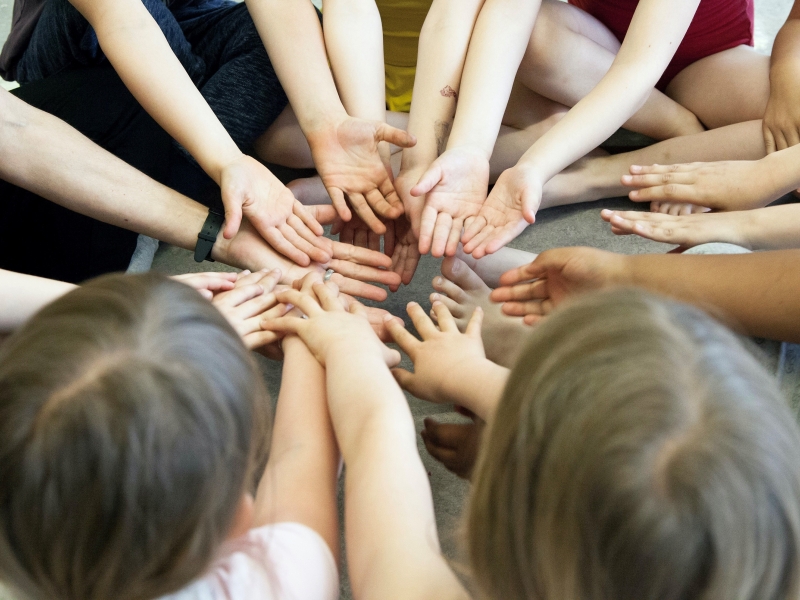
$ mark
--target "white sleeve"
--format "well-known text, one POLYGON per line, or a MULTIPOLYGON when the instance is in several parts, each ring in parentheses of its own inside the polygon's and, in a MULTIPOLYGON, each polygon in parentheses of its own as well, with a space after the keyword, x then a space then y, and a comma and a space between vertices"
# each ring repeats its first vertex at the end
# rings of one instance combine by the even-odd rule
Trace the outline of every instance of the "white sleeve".
POLYGON ((252 530, 244 537, 226 544, 222 550, 224 554, 202 578, 176 594, 168 596, 161 600, 336 600, 339 596, 339 582, 337 566, 329 548, 320 535, 306 526, 296 523, 281 523, 252 530))

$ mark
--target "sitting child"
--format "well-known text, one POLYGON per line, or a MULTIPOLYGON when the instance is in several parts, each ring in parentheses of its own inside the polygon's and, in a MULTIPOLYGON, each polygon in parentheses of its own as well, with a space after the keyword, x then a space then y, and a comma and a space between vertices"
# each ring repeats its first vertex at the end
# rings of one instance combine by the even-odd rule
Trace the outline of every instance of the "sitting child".
MULTIPOLYGON (((412 393, 437 402, 458 402, 488 422, 466 515, 466 542, 477 595, 482 598, 753 598, 795 598, 800 590, 800 473, 800 433, 770 377, 746 351, 733 334, 694 308, 628 290, 588 296, 557 312, 535 329, 517 365, 510 372, 486 360, 480 338, 480 309, 463 335, 443 303, 435 306, 440 330, 415 303, 408 310, 424 341, 415 340, 394 318, 386 321, 397 342, 413 359, 416 372, 394 371, 396 378, 412 393)), ((400 358, 378 341, 356 304, 348 315, 326 285, 314 286, 315 298, 293 290, 277 294, 280 301, 298 306, 308 318, 282 317, 265 326, 269 330, 299 334, 327 370, 328 398, 334 428, 347 466, 346 495, 348 559, 354 596, 384 598, 464 598, 469 597, 442 558, 438 544, 429 485, 411 432, 413 423, 406 401, 388 371, 400 358)))
POLYGON ((78 600, 145 600, 167 595, 171 599, 338 598, 338 520, 336 505, 338 455, 325 404, 324 372, 297 337, 283 340, 286 362, 270 445, 270 403, 259 372, 236 332, 213 306, 192 288, 156 275, 104 276, 70 292, 45 308, 9 338, 0 351, 0 580, 20 598, 58 598, 78 600), (267 446, 271 457, 264 468, 267 446))

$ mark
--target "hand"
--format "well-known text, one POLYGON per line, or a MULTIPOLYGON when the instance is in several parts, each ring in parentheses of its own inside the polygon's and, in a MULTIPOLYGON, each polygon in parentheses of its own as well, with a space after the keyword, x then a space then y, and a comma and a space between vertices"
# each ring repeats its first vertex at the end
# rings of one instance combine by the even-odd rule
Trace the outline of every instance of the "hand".
POLYGON ((416 239, 419 239, 422 214, 426 199, 425 195, 419 196, 415 196, 411 194, 411 190, 415 187, 427 169, 420 167, 407 169, 401 166, 400 174, 395 178, 394 185, 397 193, 403 204, 405 214, 407 219, 410 223, 416 239))
POLYGON ((279 342, 279 336, 272 332, 262 330, 261 325, 262 320, 282 317, 289 308, 279 304, 274 293, 281 274, 279 270, 265 271, 242 274, 232 290, 219 294, 211 301, 241 337, 248 349, 253 350, 279 342))
POLYGON ((630 166, 631 175, 624 175, 621 180, 622 184, 635 189, 628 194, 633 202, 653 202, 688 203, 723 211, 746 210, 763 207, 779 197, 783 191, 775 183, 769 164, 762 161, 727 161, 723 162, 679 164, 675 165, 630 166))
POLYGON ((421 437, 429 454, 436 460, 444 465, 446 469, 463 479, 470 480, 478 455, 485 423, 473 415, 473 422, 452 424, 438 422, 430 418, 424 420, 424 428, 421 433, 421 437))
POLYGON ((312 285, 312 293, 306 293, 293 289, 285 290, 277 295, 278 300, 284 303, 293 305, 306 315, 306 319, 294 316, 287 316, 274 320, 262 322, 262 327, 266 330, 286 334, 297 334, 306 344, 320 363, 325 366, 328 357, 335 353, 349 355, 358 349, 371 354, 379 353, 390 368, 400 362, 400 356, 398 352, 387 347, 379 340, 371 326, 363 306, 357 302, 351 303, 349 313, 344 307, 338 296, 338 290, 335 284, 317 282, 312 285))
POLYGON ((322 227, 282 183, 263 165, 251 157, 243 155, 239 159, 225 166, 222 171, 220 184, 225 213, 224 238, 231 239, 239 229, 244 215, 268 243, 279 252, 302 266, 308 266, 312 261, 325 262, 331 258, 326 252, 321 237, 324 232, 322 227))
POLYGON ((204 273, 191 273, 173 276, 171 278, 195 289, 204 297, 209 300, 213 298, 215 294, 233 289, 238 278, 239 274, 232 272, 208 272, 204 273))
POLYGON ((404 328, 398 319, 387 322, 387 328, 397 344, 412 359, 414 366, 414 373, 401 369, 393 369, 393 374, 401 387, 417 397, 434 403, 459 403, 460 398, 455 398, 447 390, 448 381, 458 369, 469 368, 470 364, 486 361, 481 334, 483 311, 478 306, 472 316, 464 334, 460 332, 454 318, 442 302, 434 302, 433 310, 439 324, 438 329, 419 304, 413 302, 408 305, 408 313, 423 341, 418 340, 404 328))
POLYGON ((798 79, 798 70, 795 65, 791 65, 786 68, 778 68, 774 65, 770 72, 770 93, 763 121, 763 131, 766 149, 768 154, 785 149, 800 143, 800 90, 797 85, 798 79))
POLYGON ((524 316, 525 323, 533 324, 569 297, 584 292, 614 285, 624 285, 630 282, 626 262, 626 256, 589 248, 560 248, 543 252, 530 264, 506 272, 500 278, 501 287, 494 289, 490 295, 491 301, 504 303, 502 309, 505 314, 512 316, 524 316))
POLYGON ((535 221, 535 214, 541 202, 543 183, 533 169, 518 165, 503 172, 488 197, 477 216, 466 221, 466 229, 461 239, 464 252, 478 259, 497 251, 518 236, 527 226, 535 221))
MULTIPOLYGON (((352 295, 378 301, 386 300, 387 295, 386 290, 364 282, 373 282, 388 285, 399 285, 400 278, 396 273, 386 270, 391 267, 391 259, 377 252, 358 248, 321 237, 333 258, 325 264, 313 263, 307 267, 301 267, 276 253, 255 231, 252 225, 245 219, 233 240, 218 239, 213 248, 212 255, 216 260, 241 268, 257 270, 264 268, 279 269, 282 273, 281 283, 289 284, 311 272, 324 273, 328 267, 337 272, 331 279, 344 291, 352 295)), ((324 210, 317 214, 325 214, 324 210)))
POLYGON ((431 252, 434 257, 455 255, 465 221, 478 214, 487 196, 490 171, 488 158, 479 150, 467 147, 462 147, 446 151, 434 161, 416 185, 410 191, 411 195, 417 197, 426 196, 420 219, 419 240, 419 250, 422 255, 431 252))
POLYGON ((634 234, 655 241, 678 245, 682 250, 702 244, 714 242, 724 242, 750 248, 744 232, 750 214, 745 211, 722 213, 696 214, 680 216, 634 211, 622 211, 602 210, 601 217, 612 225, 612 232, 617 235, 625 235, 634 234))
POLYGON ((376 233, 383 234, 386 229, 374 213, 389 219, 397 218, 403 211, 402 204, 395 190, 379 151, 379 143, 385 141, 407 149, 417 143, 410 134, 381 122, 345 117, 334 124, 306 134, 316 167, 337 211, 343 220, 350 221, 352 214, 345 201, 346 196, 358 215, 376 233))
MULTIPOLYGON (((402 283, 406 285, 410 284, 412 280, 421 257, 419 250, 419 243, 408 220, 403 215, 394 221, 394 248, 391 256, 392 260, 391 270, 400 276, 402 283)), ((396 287, 391 291, 396 291, 396 287)))

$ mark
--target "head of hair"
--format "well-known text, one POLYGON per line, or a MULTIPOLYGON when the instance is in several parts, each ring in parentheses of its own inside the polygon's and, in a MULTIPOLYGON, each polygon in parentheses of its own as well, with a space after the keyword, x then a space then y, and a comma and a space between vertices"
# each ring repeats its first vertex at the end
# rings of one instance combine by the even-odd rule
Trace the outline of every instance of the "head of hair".
POLYGON ((131 600, 157 597, 183 587, 205 570, 229 531, 244 493, 249 490, 252 469, 266 446, 270 418, 268 398, 257 369, 242 342, 220 313, 193 289, 161 276, 149 274, 136 276, 106 276, 90 282, 44 308, 7 341, 0 352, 0 579, 23 597, 68 600, 131 600))
POLYGON ((511 374, 505 392, 483 442, 466 519, 468 553, 476 584, 483 596, 496 599, 589 600, 781 599, 798 597, 800 572, 800 432, 788 407, 772 379, 732 333, 697 309, 631 290, 591 294, 558 311, 537 327, 511 374))

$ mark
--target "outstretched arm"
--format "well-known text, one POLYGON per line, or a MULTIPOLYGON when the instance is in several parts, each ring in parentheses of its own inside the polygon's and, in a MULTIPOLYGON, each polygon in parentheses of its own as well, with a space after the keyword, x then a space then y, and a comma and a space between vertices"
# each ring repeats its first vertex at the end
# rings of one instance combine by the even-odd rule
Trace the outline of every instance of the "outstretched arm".
POLYGON ((562 248, 544 252, 531 264, 504 274, 501 279, 503 287, 492 291, 492 300, 505 303, 503 309, 509 315, 542 315, 575 294, 615 286, 637 286, 712 310, 730 318, 731 325, 750 335, 800 343, 800 299, 797 292, 800 288, 800 250, 785 250, 733 255, 656 255, 650 254, 627 256, 585 248, 562 248))
POLYGON ((4 335, 15 330, 40 309, 54 300, 74 289, 75 285, 58 281, 16 273, 0 269, 0 341, 4 335))
POLYGON ((800 143, 800 68, 800 1, 795 0, 787 20, 777 35, 772 49, 770 71, 770 95, 763 123, 764 138, 768 153, 781 150, 800 143))

